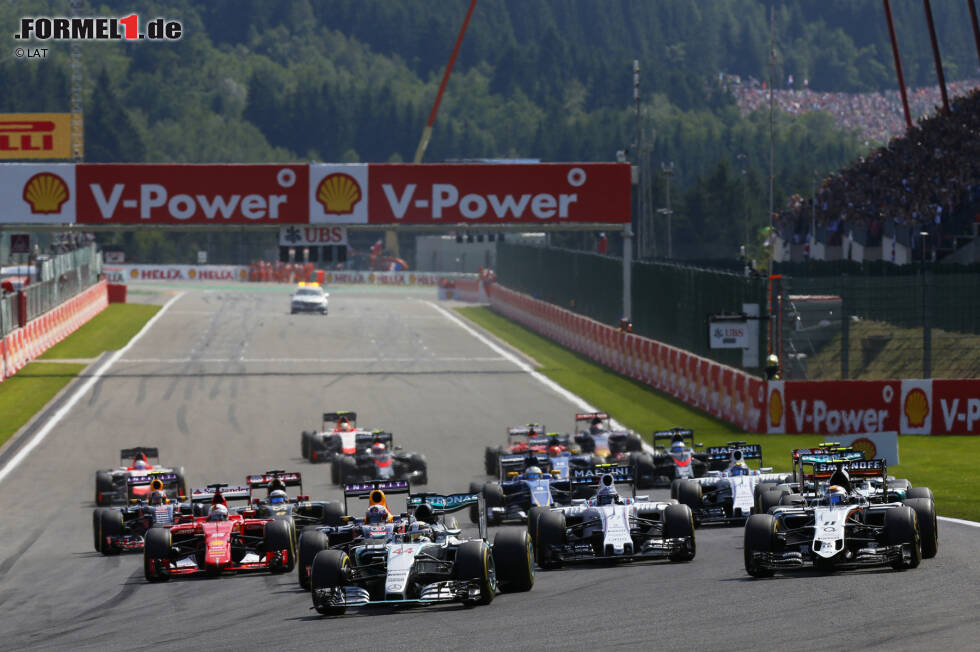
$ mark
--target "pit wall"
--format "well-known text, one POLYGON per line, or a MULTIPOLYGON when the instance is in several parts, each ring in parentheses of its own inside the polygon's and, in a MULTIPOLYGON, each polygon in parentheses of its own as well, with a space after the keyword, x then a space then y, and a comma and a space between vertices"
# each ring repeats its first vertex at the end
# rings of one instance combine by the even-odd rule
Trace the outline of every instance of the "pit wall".
POLYGON ((31 361, 72 333, 108 306, 107 282, 101 281, 53 309, 28 322, 22 327, 8 333, 0 342, 0 381, 13 375, 31 361))
POLYGON ((485 287, 492 309, 540 334, 623 375, 631 377, 748 432, 837 435, 888 432, 927 435, 980 435, 980 379, 926 380, 916 379, 869 381, 764 381, 737 370, 651 339, 628 333, 497 284, 485 287))

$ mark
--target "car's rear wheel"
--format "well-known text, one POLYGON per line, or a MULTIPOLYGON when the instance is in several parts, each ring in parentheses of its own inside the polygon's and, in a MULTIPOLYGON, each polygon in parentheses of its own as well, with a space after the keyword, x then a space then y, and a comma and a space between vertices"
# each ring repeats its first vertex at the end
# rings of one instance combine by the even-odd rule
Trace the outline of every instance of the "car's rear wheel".
POLYGON ((324 525, 337 527, 342 525, 344 522, 344 504, 338 501, 334 501, 330 502, 327 502, 324 507, 323 520, 324 525))
POLYGON ((110 508, 101 510, 100 519, 100 552, 104 555, 109 555, 118 554, 118 550, 112 547, 109 543, 109 538, 122 536, 123 530, 123 514, 117 509, 110 508))
POLYGON ((784 489, 778 486, 769 486, 758 492, 756 509, 758 514, 766 514, 773 507, 778 506, 781 498, 784 493, 788 493, 784 489))
POLYGON ((338 459, 338 469, 339 483, 341 485, 355 482, 358 475, 358 468, 354 459, 350 457, 345 456, 338 459))
POLYGON ((485 452, 485 470, 487 475, 497 475, 498 471, 499 450, 493 447, 486 447, 485 452))
POLYGON ((93 512, 92 522, 94 542, 94 548, 96 552, 101 552, 101 513, 105 508, 98 507, 93 512))
POLYGON ((888 545, 902 545, 906 554, 892 563, 892 567, 899 570, 917 568, 921 560, 921 547, 919 529, 917 523, 916 514, 912 507, 903 505, 885 511, 885 538, 888 545))
POLYGON ((499 483, 495 482, 490 482, 483 486, 483 493, 488 515, 487 522, 491 525, 496 525, 500 523, 501 519, 500 515, 492 513, 490 508, 496 508, 505 507, 506 503, 503 490, 499 483))
POLYGON ((746 522, 744 534, 744 561, 746 572, 751 576, 757 578, 771 577, 774 573, 773 569, 762 565, 755 557, 755 553, 771 554, 774 550, 774 539, 776 520, 771 514, 751 514, 746 522))
POLYGON ((918 525, 922 559, 930 559, 935 557, 938 551, 938 529, 937 518, 934 501, 929 498, 908 498, 903 502, 915 511, 918 525))
POLYGON ((169 529, 161 527, 154 527, 147 531, 144 542, 144 574, 146 579, 151 582, 166 581, 170 579, 169 564, 171 549, 171 534, 169 529))
POLYGON ((701 507, 703 494, 701 485, 697 482, 692 480, 681 480, 676 487, 676 498, 681 505, 686 505, 692 510, 697 509, 701 507))
POLYGON ((931 500, 934 500, 934 495, 930 488, 926 487, 911 487, 906 493, 906 499, 917 498, 923 498, 931 500))
POLYGON ((643 489, 654 487, 655 466, 652 457, 646 453, 637 452, 632 455, 634 479, 636 479, 637 487, 643 489))
POLYGON ((325 615, 341 615, 345 613, 347 607, 326 605, 322 600, 318 600, 317 591, 325 589, 341 589, 348 582, 350 562, 348 555, 342 551, 327 549, 317 553, 312 564, 310 574, 310 583, 314 606, 318 613, 325 615))
POLYGON ((462 543, 457 552, 455 570, 457 580, 474 582, 479 586, 480 594, 478 598, 464 602, 469 606, 490 604, 494 598, 497 587, 496 573, 493 556, 488 545, 483 540, 473 540, 462 543))
POLYGON ((663 512, 664 524, 663 534, 665 538, 684 538, 688 540, 687 544, 682 548, 670 554, 669 559, 674 562, 684 562, 694 559, 696 552, 696 544, 693 513, 687 504, 668 505, 663 512))
POLYGON ((527 527, 527 531, 532 540, 536 540, 538 529, 538 523, 542 515, 550 512, 550 508, 543 506, 533 506, 528 510, 527 527))
POLYGON ((504 592, 522 592, 530 590, 534 583, 534 557, 531 538, 526 530, 510 529, 498 532, 494 539, 493 554, 500 590, 504 592))
MULTIPOLYGON (((480 518, 479 513, 479 504, 472 504, 469 509, 469 516, 472 523, 479 523, 480 518)), ((483 491, 484 483, 476 482, 470 482, 469 487, 469 493, 482 493, 483 491)))
POLYGON ((327 535, 320 531, 313 528, 308 528, 301 534, 299 543, 298 576, 299 585, 305 589, 310 589, 310 575, 313 562, 316 556, 319 552, 328 548, 329 544, 329 539, 327 535))
POLYGON ((95 503, 99 506, 109 505, 111 502, 109 498, 103 495, 114 490, 114 488, 111 471, 104 470, 96 471, 95 485, 95 503))
POLYGON ((270 572, 288 572, 292 570, 295 564, 293 539, 289 521, 282 519, 277 519, 266 522, 264 536, 265 549, 267 553, 281 553, 281 559, 270 563, 270 572))
POLYGON ((301 455, 303 459, 310 459, 310 438, 312 433, 309 431, 302 431, 301 436, 301 455))

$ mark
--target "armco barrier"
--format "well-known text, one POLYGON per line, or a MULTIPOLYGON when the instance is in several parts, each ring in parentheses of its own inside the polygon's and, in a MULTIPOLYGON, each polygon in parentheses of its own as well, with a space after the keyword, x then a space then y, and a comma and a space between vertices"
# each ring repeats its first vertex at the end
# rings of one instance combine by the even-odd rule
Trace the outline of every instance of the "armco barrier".
POLYGON ((76 330, 104 309, 108 304, 107 282, 103 281, 98 283, 10 333, 0 341, 0 353, 2 353, 2 376, 0 380, 11 376, 32 360, 76 330))
POLYGON ((621 331, 583 316, 505 288, 498 283, 488 287, 491 308, 539 333, 612 369, 674 396, 717 417, 752 432, 764 431, 763 415, 766 404, 766 383, 741 371, 637 335, 621 331))

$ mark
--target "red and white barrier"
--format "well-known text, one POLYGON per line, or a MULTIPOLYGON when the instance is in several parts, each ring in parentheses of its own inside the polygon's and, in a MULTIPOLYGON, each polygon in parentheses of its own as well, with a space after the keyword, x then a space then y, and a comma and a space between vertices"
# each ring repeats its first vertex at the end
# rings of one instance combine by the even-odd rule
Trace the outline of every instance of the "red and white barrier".
POLYGON ((488 289, 491 308, 543 335, 616 371, 674 396, 691 405, 749 431, 763 431, 766 400, 765 382, 738 370, 639 335, 624 332, 583 316, 495 284, 488 289))
POLYGON ((108 304, 107 282, 102 281, 31 321, 23 327, 11 332, 0 341, 0 354, 2 354, 2 373, 0 381, 11 376, 32 360, 76 330, 104 309, 108 304))

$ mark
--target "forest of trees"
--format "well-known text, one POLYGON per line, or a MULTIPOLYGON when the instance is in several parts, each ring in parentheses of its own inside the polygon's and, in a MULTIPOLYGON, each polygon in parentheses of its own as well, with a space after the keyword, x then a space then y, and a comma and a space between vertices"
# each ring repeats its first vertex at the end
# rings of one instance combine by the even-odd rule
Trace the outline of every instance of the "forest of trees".
MULTIPOLYGON (((553 161, 614 160, 617 150, 630 149, 636 125, 632 95, 632 60, 641 61, 641 122, 654 164, 674 163, 675 250, 685 255, 724 255, 738 240, 747 213, 756 227, 764 223, 768 202, 768 114, 739 115, 730 95, 718 85, 719 73, 769 78, 769 5, 775 4, 775 79, 807 78, 811 89, 858 92, 896 88, 893 63, 881 1, 867 0, 479 0, 425 156, 427 162, 466 158, 521 157, 553 161)), ((159 16, 182 21, 185 36, 178 43, 84 43, 86 161, 162 162, 411 161, 469 0, 210 0, 141 1, 138 9, 144 20, 159 16)), ((813 114, 801 117, 779 116, 776 123, 776 203, 793 193, 807 194, 815 179, 848 164, 868 149, 856 134, 841 131, 827 115, 813 114)), ((69 111, 68 43, 50 43, 45 62, 0 58, 0 112, 69 111)), ((975 76, 978 62, 965 2, 933 3, 947 79, 975 76)), ((916 0, 892 0, 908 85, 936 83, 921 2, 916 0)), ((0 4, 0 22, 12 34, 21 16, 69 15, 69 2, 13 0, 0 4)), ((133 11, 132 3, 110 0, 89 4, 86 14, 123 16, 133 11)), ((656 188, 655 202, 663 202, 663 187, 656 188)))

